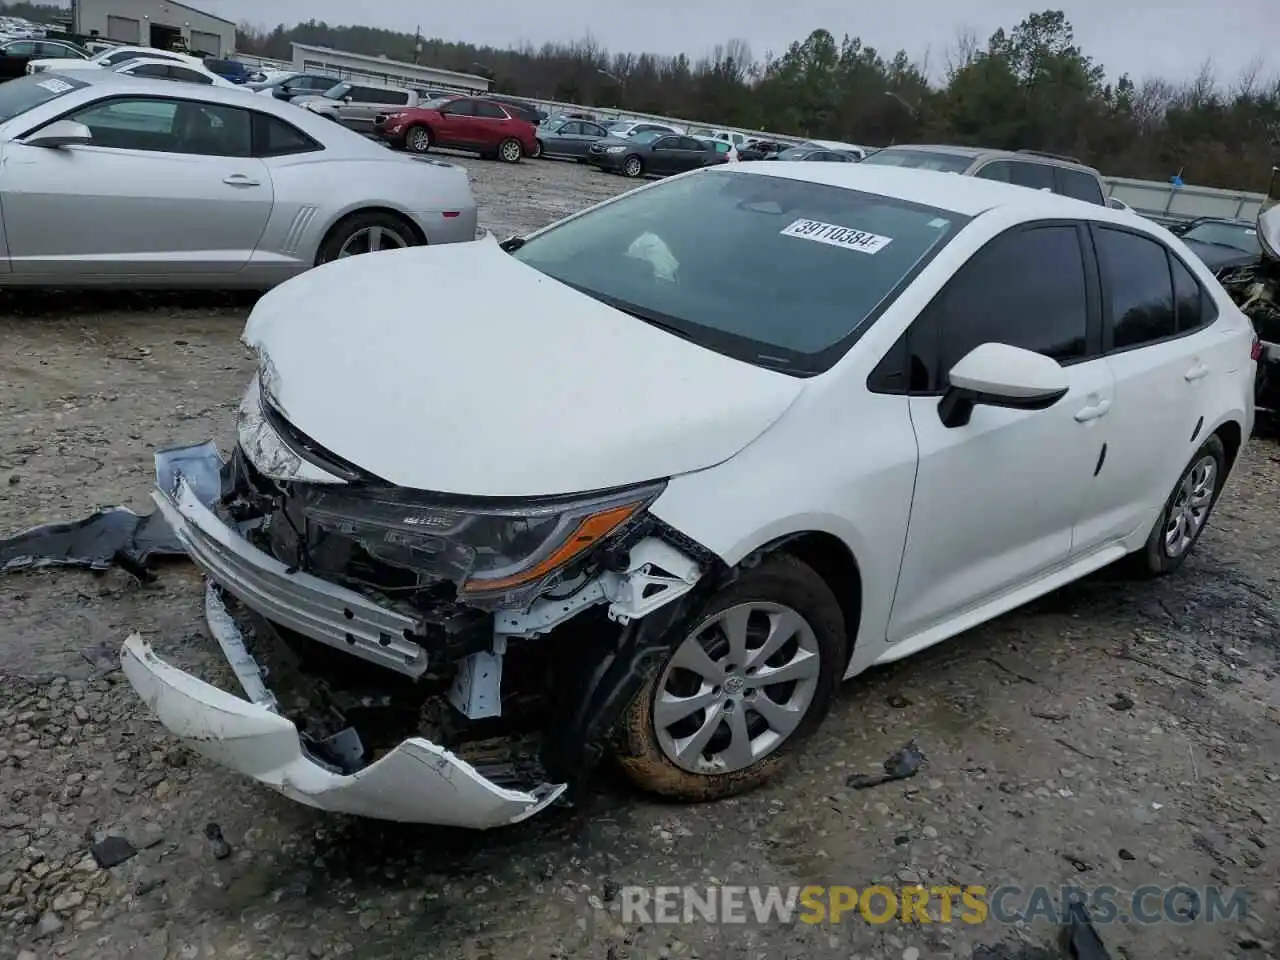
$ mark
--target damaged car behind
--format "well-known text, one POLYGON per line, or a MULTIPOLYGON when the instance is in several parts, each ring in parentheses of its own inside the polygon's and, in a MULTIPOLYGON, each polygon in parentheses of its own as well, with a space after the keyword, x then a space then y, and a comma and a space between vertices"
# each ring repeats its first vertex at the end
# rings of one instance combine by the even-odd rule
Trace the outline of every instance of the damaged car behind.
POLYGON ((234 694, 173 666, 137 634, 122 647, 124 673, 167 728, 201 753, 300 802, 333 812, 477 828, 512 824, 580 794, 598 760, 608 755, 643 790, 689 802, 733 796, 768 781, 825 717, 840 680, 919 651, 1124 557, 1150 575, 1176 570, 1196 542, 1253 423, 1254 331, 1206 268, 1169 232, 1103 206, 980 179, 865 164, 729 164, 641 187, 525 236, 337 260, 278 287, 256 304, 242 337, 260 361, 239 412, 237 444, 227 462, 159 472, 155 502, 208 579, 207 620, 244 690, 234 694), (430 282, 436 308, 425 316, 402 293, 406 276, 430 282))

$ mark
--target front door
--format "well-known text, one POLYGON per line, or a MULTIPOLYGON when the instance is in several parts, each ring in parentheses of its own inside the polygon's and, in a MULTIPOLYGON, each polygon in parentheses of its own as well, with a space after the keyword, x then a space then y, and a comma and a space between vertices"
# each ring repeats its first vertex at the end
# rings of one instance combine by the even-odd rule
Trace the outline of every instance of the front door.
POLYGON ((82 108, 67 118, 87 125, 95 138, 91 145, 52 148, 32 147, 17 141, 7 144, 0 172, 0 192, 12 272, 17 275, 100 277, 109 278, 237 273, 249 261, 265 228, 273 205, 273 186, 265 163, 251 156, 251 114, 232 107, 156 97, 121 97, 82 108))
POLYGON ((926 631, 1067 564, 1071 552, 1073 529, 1095 473, 1114 387, 1109 365, 1099 354, 1096 311, 1091 311, 1082 248, 1083 229, 1069 222, 1016 228, 994 239, 967 263, 908 330, 911 417, 920 455, 906 543, 890 622, 889 641, 897 642, 926 631), (1048 410, 1026 411, 978 405, 967 425, 947 428, 939 415, 939 401, 947 385, 947 371, 977 345, 994 341, 1039 352, 1061 362, 1068 377, 1069 392, 1048 410))

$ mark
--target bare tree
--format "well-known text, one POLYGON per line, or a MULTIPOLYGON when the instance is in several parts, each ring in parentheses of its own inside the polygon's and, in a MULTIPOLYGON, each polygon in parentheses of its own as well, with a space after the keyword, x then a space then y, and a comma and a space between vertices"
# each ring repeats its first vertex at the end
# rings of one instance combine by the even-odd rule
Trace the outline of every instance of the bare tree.
POLYGON ((951 44, 944 53, 943 61, 946 81, 950 83, 959 72, 971 65, 977 60, 981 49, 977 33, 972 27, 965 26, 958 28, 951 44))
POLYGON ((1231 90, 1232 99, 1252 100, 1262 94, 1263 90, 1262 72, 1267 63, 1265 59, 1260 52, 1245 63, 1241 69, 1231 90))

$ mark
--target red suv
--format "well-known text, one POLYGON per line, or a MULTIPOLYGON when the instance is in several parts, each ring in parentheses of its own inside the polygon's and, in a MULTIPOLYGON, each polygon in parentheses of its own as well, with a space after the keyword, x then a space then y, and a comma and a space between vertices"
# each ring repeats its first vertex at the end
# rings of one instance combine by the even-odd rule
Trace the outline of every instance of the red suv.
POLYGON ((513 111, 494 101, 460 96, 436 99, 393 114, 376 116, 374 126, 374 134, 392 145, 416 153, 427 153, 433 146, 469 150, 507 162, 518 162, 522 156, 537 154, 536 130, 533 124, 514 115, 513 111))

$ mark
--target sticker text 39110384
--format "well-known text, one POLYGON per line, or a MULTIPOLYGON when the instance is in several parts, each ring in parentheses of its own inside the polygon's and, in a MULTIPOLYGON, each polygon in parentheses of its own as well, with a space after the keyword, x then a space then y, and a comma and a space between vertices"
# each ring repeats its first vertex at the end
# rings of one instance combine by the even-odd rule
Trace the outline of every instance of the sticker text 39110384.
POLYGON ((782 230, 781 235, 808 240, 867 254, 875 254, 892 242, 890 238, 836 224, 807 219, 797 219, 782 230))

